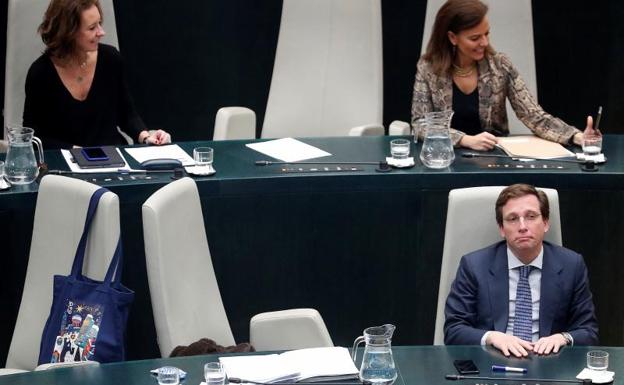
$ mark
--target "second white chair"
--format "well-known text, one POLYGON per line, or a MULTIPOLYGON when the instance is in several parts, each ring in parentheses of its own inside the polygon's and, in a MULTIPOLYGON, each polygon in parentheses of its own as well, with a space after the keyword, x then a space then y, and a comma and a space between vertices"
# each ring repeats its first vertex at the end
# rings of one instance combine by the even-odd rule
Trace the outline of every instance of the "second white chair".
MULTIPOLYGON (((171 183, 154 193, 144 204, 142 209, 147 271, 159 347, 162 355, 166 358, 177 345, 187 345, 205 337, 210 338, 222 345, 233 345, 235 342, 222 301, 209 250, 198 191, 195 182, 189 178, 184 178, 171 183)), ((278 312, 263 313, 254 317, 250 325, 250 342, 258 351, 292 349, 310 347, 333 346, 332 340, 322 319, 315 309, 294 309, 278 312)))
MULTIPOLYGON (((441 268, 434 339, 434 345, 442 345, 444 341, 444 324, 445 318, 444 311, 446 302, 452 282, 455 278, 461 257, 468 253, 482 248, 501 240, 495 217, 495 203, 500 193, 506 186, 486 186, 451 190, 449 194, 448 207, 441 268)), ((562 244, 558 194, 555 189, 540 189, 548 195, 550 210, 550 228, 544 239, 558 245, 562 244)))

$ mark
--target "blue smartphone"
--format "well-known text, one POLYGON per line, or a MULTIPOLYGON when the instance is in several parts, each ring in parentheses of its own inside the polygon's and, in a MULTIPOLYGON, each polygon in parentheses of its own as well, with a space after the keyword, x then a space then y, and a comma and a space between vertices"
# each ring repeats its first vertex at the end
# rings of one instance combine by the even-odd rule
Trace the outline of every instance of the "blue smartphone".
POLYGON ((109 158, 107 154, 105 152, 101 147, 86 147, 81 149, 81 152, 85 159, 89 160, 90 161, 97 161, 108 160, 109 158))

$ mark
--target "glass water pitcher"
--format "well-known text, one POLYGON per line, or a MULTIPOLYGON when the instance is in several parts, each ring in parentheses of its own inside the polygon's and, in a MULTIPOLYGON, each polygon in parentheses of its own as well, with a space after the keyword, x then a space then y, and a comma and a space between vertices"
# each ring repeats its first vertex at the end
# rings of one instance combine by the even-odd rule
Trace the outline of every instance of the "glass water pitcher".
POLYGON ((432 112, 425 114, 424 123, 425 128, 423 145, 421 150, 420 157, 423 164, 428 168, 439 169, 445 168, 451 165, 455 158, 454 151, 450 136, 450 124, 453 113, 452 109, 446 111, 432 112))
POLYGON ((365 329, 362 336, 357 337, 354 343, 352 351, 352 357, 355 363, 357 356, 357 348, 360 343, 365 342, 365 346, 359 376, 361 381, 367 381, 376 384, 391 384, 397 377, 397 372, 394 361, 391 346, 391 340, 396 327, 391 324, 384 324, 386 325, 370 327, 365 329))
POLYGON ((42 144, 39 138, 34 136, 34 130, 30 128, 18 126, 9 126, 7 131, 8 137, 8 148, 5 163, 5 175, 7 180, 12 184, 28 184, 34 181, 37 177, 39 173, 39 165, 44 163, 44 158, 42 144), (37 146, 39 157, 39 163, 37 161, 33 148, 33 142, 37 146))

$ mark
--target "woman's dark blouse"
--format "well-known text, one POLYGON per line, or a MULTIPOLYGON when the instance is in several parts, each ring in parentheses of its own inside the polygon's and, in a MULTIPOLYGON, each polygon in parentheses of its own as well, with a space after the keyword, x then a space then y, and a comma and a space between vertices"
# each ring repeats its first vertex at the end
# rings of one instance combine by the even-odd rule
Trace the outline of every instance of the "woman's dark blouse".
POLYGON ((45 53, 31 65, 26 80, 26 96, 23 117, 24 126, 34 128, 35 134, 43 141, 44 149, 59 148, 70 148, 74 145, 83 146, 114 145, 127 143, 117 131, 117 125, 135 140, 146 127, 134 107, 124 75, 121 56, 117 49, 108 45, 100 44, 93 81, 87 97, 84 101, 76 100, 62 82, 49 56, 45 53))
POLYGON ((476 87, 472 93, 466 94, 461 91, 453 81, 453 95, 452 104, 454 113, 452 118, 451 125, 453 128, 463 132, 468 135, 476 135, 483 132, 479 116, 479 110, 478 87, 476 87))

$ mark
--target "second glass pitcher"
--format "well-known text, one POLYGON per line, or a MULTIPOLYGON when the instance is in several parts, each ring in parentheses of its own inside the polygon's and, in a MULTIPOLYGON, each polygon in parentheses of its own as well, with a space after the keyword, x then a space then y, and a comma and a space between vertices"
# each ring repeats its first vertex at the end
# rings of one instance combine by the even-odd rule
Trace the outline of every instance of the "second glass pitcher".
POLYGON ((34 136, 34 130, 30 128, 18 126, 9 126, 7 131, 8 137, 8 148, 5 163, 5 175, 7 180, 12 184, 27 184, 33 182, 37 177, 39 173, 39 165, 44 163, 44 158, 42 145, 40 139, 34 136), (33 148, 33 143, 37 145, 39 156, 39 164, 37 162, 33 148))
POLYGON ((390 323, 385 325, 366 328, 363 335, 357 338, 354 342, 352 353, 352 357, 355 363, 357 356, 357 348, 360 343, 365 342, 365 347, 359 374, 361 381, 368 381, 377 384, 391 384, 397 377, 397 371, 395 365, 391 348, 391 340, 396 327, 390 323))

